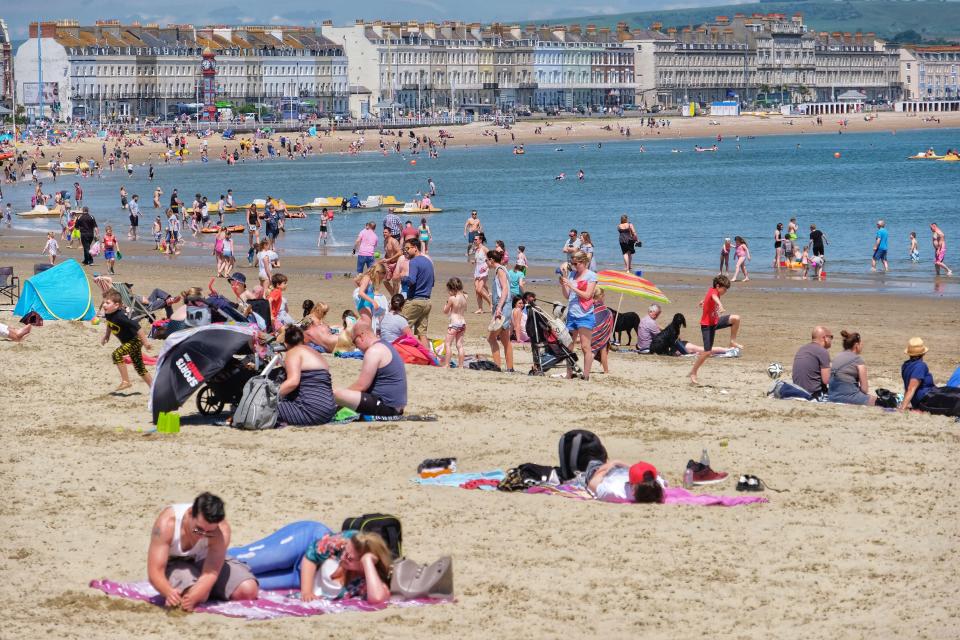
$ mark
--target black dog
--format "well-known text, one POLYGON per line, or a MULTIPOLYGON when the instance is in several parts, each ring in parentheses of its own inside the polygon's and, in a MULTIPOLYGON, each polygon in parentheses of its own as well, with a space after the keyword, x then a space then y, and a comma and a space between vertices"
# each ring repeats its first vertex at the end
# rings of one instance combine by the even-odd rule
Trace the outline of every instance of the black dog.
POLYGON ((622 332, 627 332, 628 338, 627 345, 631 344, 631 333, 636 334, 638 330, 640 319, 639 315, 634 312, 626 312, 618 314, 615 310, 610 310, 614 318, 614 331, 616 334, 616 340, 618 344, 622 344, 621 337, 622 332))
POLYGON ((676 343, 679 338, 681 327, 686 327, 685 317, 681 314, 677 313, 670 324, 663 328, 663 330, 653 338, 650 348, 650 353, 661 355, 673 355, 676 350, 676 343))

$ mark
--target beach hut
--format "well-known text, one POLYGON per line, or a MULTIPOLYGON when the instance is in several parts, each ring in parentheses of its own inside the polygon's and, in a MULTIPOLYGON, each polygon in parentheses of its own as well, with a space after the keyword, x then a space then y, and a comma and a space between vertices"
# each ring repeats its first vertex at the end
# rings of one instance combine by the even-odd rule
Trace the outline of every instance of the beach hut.
POLYGON ((69 259, 26 280, 20 297, 14 311, 15 316, 22 317, 35 310, 44 320, 91 320, 95 314, 95 306, 90 285, 80 264, 73 259, 69 259))

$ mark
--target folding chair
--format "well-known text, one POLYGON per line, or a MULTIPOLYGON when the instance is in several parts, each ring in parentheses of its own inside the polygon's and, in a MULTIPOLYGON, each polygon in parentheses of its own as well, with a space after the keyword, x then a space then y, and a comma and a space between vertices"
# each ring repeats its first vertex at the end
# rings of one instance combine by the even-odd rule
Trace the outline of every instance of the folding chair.
POLYGON ((11 304, 20 297, 20 280, 18 276, 14 275, 14 271, 13 267, 0 267, 0 296, 4 296, 8 298, 11 304))
POLYGON ((147 317, 151 323, 157 320, 154 310, 153 312, 143 303, 139 297, 132 293, 126 284, 114 282, 112 286, 120 295, 122 305, 128 309, 130 318, 135 321, 139 321, 147 317))

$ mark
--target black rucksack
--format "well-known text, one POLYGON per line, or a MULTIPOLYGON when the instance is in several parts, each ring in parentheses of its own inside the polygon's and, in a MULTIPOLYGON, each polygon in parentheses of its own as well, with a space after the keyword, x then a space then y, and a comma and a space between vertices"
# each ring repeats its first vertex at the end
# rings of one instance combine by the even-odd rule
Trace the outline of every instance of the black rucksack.
POLYGON ((346 519, 342 525, 341 531, 354 530, 366 533, 376 533, 380 535, 390 550, 395 560, 402 557, 402 529, 399 519, 391 515, 374 513, 346 519))
POLYGON ((608 455, 598 436, 591 431, 577 429, 566 432, 559 440, 559 478, 561 482, 565 482, 575 477, 576 473, 584 471, 591 460, 607 461, 608 455))
POLYGON ((921 409, 935 415, 960 416, 960 388, 944 386, 931 390, 919 403, 921 409))

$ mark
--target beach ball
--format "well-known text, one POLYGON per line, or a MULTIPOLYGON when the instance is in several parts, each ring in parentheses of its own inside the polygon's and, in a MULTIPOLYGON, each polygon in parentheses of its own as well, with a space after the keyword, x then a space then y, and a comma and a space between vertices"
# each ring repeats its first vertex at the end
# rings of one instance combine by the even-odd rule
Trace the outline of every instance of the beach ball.
POLYGON ((837 159, 841 158, 841 153, 839 152, 835 152, 834 154, 834 158, 838 158, 837 159))
POLYGON ((767 370, 768 374, 771 379, 778 379, 784 373, 784 368, 782 364, 777 362, 769 363, 767 370))
POLYGON ((415 160, 410 160, 410 165, 416 165, 417 163, 417 161, 415 160))
POLYGON ((382 254, 378 251, 375 251, 374 256, 375 259, 380 259, 381 255, 382 254))
POLYGON ((91 324, 95 326, 100 324, 100 319, 99 317, 95 317, 91 320, 91 324))

